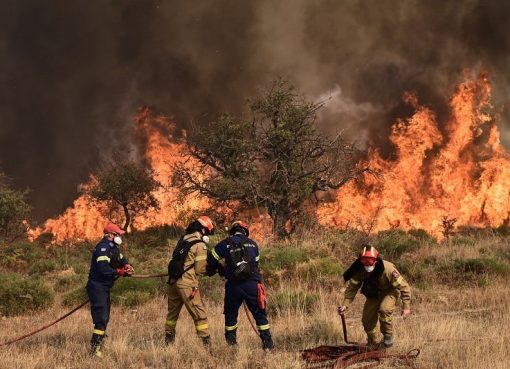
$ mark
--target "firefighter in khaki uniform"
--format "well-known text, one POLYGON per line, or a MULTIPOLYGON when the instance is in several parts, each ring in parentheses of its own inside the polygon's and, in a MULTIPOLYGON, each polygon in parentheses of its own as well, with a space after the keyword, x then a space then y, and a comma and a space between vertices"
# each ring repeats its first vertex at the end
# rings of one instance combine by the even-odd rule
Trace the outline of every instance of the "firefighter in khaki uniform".
POLYGON ((213 232, 214 227, 210 218, 206 216, 200 216, 197 220, 189 224, 185 231, 185 235, 179 240, 173 253, 172 258, 168 266, 169 277, 168 312, 165 327, 165 340, 166 344, 170 344, 174 342, 177 322, 182 306, 184 305, 194 321, 197 334, 207 347, 210 343, 210 337, 208 327, 207 315, 198 288, 198 275, 206 274, 207 245, 209 241, 209 237, 213 232))
POLYGON ((348 269, 343 276, 344 280, 347 284, 342 305, 338 309, 339 313, 343 315, 361 287, 361 293, 367 298, 363 309, 362 321, 367 337, 367 342, 369 346, 377 345, 377 332, 376 328, 378 319, 380 324, 380 330, 383 335, 383 345, 390 348, 393 344, 393 334, 392 317, 399 295, 402 301, 402 315, 405 319, 411 313, 410 306, 411 295, 410 286, 400 274, 393 264, 378 257, 378 251, 372 246, 364 245, 359 257, 348 269))

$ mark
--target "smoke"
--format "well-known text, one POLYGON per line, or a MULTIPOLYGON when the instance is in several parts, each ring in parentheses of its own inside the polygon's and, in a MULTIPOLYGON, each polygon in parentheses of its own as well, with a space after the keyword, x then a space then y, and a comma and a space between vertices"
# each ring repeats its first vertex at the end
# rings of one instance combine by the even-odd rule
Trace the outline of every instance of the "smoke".
POLYGON ((253 96, 278 76, 289 78, 308 98, 330 97, 321 116, 329 127, 344 129, 348 136, 366 144, 386 145, 390 125, 398 117, 408 113, 401 101, 402 92, 416 90, 421 102, 435 109, 440 118, 446 114, 447 98, 466 72, 487 71, 494 85, 493 103, 501 113, 503 140, 510 144, 510 114, 506 108, 510 94, 510 36, 506 29, 510 19, 510 3, 503 1, 403 1, 272 0, 245 1, 221 0, 213 1, 138 0, 84 1, 5 0, 0 3, 0 163, 2 170, 14 178, 18 186, 32 188, 31 200, 39 220, 57 214, 76 197, 75 187, 96 168, 104 156, 109 156, 116 142, 128 141, 130 125, 138 107, 146 105, 173 117, 179 127, 186 127, 191 121, 204 122, 225 111, 242 113, 246 98, 253 96))

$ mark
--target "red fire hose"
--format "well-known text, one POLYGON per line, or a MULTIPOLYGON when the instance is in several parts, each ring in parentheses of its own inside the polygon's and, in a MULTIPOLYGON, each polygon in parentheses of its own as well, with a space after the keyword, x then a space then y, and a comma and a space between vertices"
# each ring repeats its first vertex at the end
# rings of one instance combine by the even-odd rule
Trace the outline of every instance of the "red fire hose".
MULTIPOLYGON (((54 321, 32 332, 26 334, 17 338, 1 343, 0 347, 6 346, 13 343, 17 342, 34 335, 54 325, 63 320, 77 311, 88 303, 90 303, 88 299, 85 301, 54 321)), ((135 274, 129 277, 136 278, 151 278, 164 277, 169 275, 167 274, 142 275, 135 274)))
POLYGON ((62 320, 66 318, 72 314, 77 311, 88 303, 90 303, 89 302, 88 298, 87 300, 83 302, 79 305, 67 313, 60 317, 54 321, 34 331, 17 338, 0 344, 0 347, 8 345, 22 340, 38 333, 56 324, 62 320))

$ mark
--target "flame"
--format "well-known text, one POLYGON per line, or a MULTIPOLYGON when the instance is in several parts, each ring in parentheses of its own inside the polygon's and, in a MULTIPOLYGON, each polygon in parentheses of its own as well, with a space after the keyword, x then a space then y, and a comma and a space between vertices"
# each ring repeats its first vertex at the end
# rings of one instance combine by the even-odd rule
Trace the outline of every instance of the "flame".
MULTIPOLYGON (((152 210, 141 216, 135 217, 133 221, 133 227, 140 231, 153 226, 158 226, 167 224, 185 226, 192 216, 201 211, 205 211, 212 206, 211 202, 205 197, 198 195, 190 195, 183 197, 176 188, 171 186, 172 166, 184 160, 183 152, 186 148, 185 144, 178 142, 174 135, 176 127, 166 116, 153 114, 148 108, 141 108, 134 120, 133 136, 137 141, 141 141, 145 149, 144 157, 149 167, 153 169, 156 179, 163 185, 154 194, 160 205, 160 210, 152 210)), ((75 200, 72 206, 65 210, 63 214, 54 219, 48 219, 42 226, 35 229, 29 230, 30 239, 34 240, 43 233, 53 233, 53 243, 60 243, 68 240, 79 241, 96 239, 102 235, 104 226, 109 220, 104 215, 109 213, 105 204, 91 202, 85 194, 75 200)), ((217 210, 230 219, 241 214, 251 225, 251 233, 263 237, 270 235, 270 223, 265 212, 260 212, 255 209, 239 212, 231 207, 223 207, 217 210)), ((81 187, 85 189, 93 183, 95 178, 91 177, 90 181, 81 187)), ((185 162, 189 167, 193 169, 193 160, 185 162)), ((120 225, 122 219, 117 219, 120 225)))
MULTIPOLYGON (((184 197, 180 196, 177 189, 170 187, 172 166, 183 159, 182 153, 185 145, 178 142, 172 134, 175 132, 175 126, 167 117, 153 115, 149 108, 141 108, 135 120, 133 132, 133 137, 139 141, 143 141, 145 149, 144 157, 150 167, 154 170, 156 178, 163 186, 154 193, 160 204, 160 209, 151 211, 133 220, 133 225, 138 231, 153 226, 172 224, 183 226, 185 221, 189 220, 188 216, 193 212, 202 210, 211 205, 207 199, 192 195, 184 197)), ((61 215, 54 219, 48 219, 43 226, 30 231, 30 238, 35 240, 40 234, 51 232, 54 236, 53 242, 62 242, 66 240, 88 240, 97 239, 102 233, 105 224, 110 221, 105 217, 107 209, 105 204, 91 202, 89 198, 84 194, 74 201, 73 205, 61 215)), ((90 182, 84 185, 85 188, 92 183, 93 177, 90 182)))
MULTIPOLYGON (((359 180, 350 182, 337 191, 333 202, 322 204, 315 210, 320 223, 326 226, 341 228, 356 227, 371 232, 394 228, 411 229, 423 229, 441 239, 443 218, 457 219, 456 226, 497 227, 508 222, 510 206, 510 158, 501 145, 496 121, 490 114, 491 87, 486 76, 470 79, 460 84, 450 101, 450 118, 439 126, 435 113, 429 108, 419 104, 418 97, 412 93, 405 93, 403 99, 416 110, 410 118, 397 120, 392 127, 390 141, 394 147, 394 157, 385 159, 377 148, 369 149, 367 159, 357 164, 360 168, 368 166, 381 175, 365 174, 359 180)), ((183 160, 182 152, 187 148, 175 138, 175 125, 165 116, 153 114, 148 108, 140 109, 134 125, 133 138, 143 142, 145 160, 154 171, 157 179, 164 186, 154 194, 160 203, 160 209, 135 218, 133 225, 138 230, 165 224, 185 225, 192 215, 210 208, 212 204, 207 198, 197 195, 182 197, 170 184, 173 165, 183 160)), ((92 205, 86 195, 82 195, 59 218, 47 220, 42 227, 29 231, 32 239, 45 232, 53 232, 55 242, 70 240, 91 240, 99 237, 106 222, 106 206, 101 204, 92 205)), ((271 222, 266 212, 258 209, 242 210, 238 203, 215 210, 227 219, 242 218, 251 223, 251 233, 263 241, 270 238, 271 222)), ((192 160, 187 165, 193 166, 192 160)))
POLYGON ((395 159, 383 159, 378 149, 370 149, 368 159, 358 165, 367 166, 381 174, 382 178, 366 173, 360 180, 351 182, 336 192, 335 201, 321 205, 316 212, 322 225, 337 227, 358 227, 372 232, 398 227, 404 229, 424 229, 437 237, 442 238, 442 218, 457 219, 456 225, 479 227, 497 227, 507 223, 510 209, 510 158, 500 143, 496 120, 489 114, 491 108, 490 102, 491 86, 486 75, 460 83, 450 102, 451 115, 441 131, 434 112, 425 106, 419 105, 417 96, 411 93, 404 94, 404 101, 414 107, 415 112, 408 120, 399 120, 393 125, 390 140, 395 149, 395 159))

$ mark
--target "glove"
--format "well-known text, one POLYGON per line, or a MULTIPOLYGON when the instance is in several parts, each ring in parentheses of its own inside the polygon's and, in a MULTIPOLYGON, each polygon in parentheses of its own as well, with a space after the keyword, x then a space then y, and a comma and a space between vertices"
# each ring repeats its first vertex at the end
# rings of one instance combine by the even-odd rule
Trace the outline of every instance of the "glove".
POLYGON ((343 305, 338 307, 337 306, 337 310, 338 314, 342 315, 342 314, 346 313, 345 312, 348 308, 347 306, 343 305))
POLYGON ((120 268, 116 269, 116 271, 117 275, 121 277, 125 277, 126 276, 126 272, 124 268, 120 268))
POLYGON ((134 269, 130 264, 126 264, 123 268, 126 275, 127 276, 132 276, 130 275, 134 274, 134 269))

